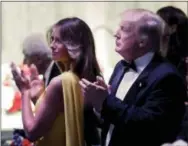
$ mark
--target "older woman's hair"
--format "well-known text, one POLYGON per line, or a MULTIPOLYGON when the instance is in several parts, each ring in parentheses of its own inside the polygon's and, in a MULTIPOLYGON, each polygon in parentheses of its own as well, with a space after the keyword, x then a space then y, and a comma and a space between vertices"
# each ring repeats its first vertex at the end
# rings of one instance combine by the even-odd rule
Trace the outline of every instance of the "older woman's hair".
POLYGON ((75 64, 73 70, 80 78, 85 78, 91 81, 93 81, 95 80, 97 75, 100 75, 100 71, 99 66, 97 62, 95 51, 95 47, 94 40, 91 29, 89 27, 84 21, 76 17, 71 17, 73 18, 66 18, 59 21, 53 26, 55 27, 59 27, 60 29, 60 35, 62 43, 63 43, 70 53, 71 51, 74 55, 74 52, 79 52, 79 53, 78 57, 74 58, 76 63, 75 64))
POLYGON ((43 60, 50 60, 52 59, 52 55, 51 51, 48 46, 45 40, 43 35, 38 33, 34 33, 36 34, 32 34, 26 37, 23 42, 22 47, 22 54, 23 52, 24 56, 29 57, 36 56, 43 57, 43 60))

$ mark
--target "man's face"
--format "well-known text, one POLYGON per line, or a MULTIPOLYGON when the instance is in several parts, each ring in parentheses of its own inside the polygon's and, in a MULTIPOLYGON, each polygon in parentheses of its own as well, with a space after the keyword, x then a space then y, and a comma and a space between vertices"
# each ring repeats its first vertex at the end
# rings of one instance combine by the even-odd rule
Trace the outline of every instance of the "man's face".
POLYGON ((124 14, 123 19, 122 19, 118 29, 115 36, 116 38, 116 46, 115 50, 121 55, 126 58, 132 58, 133 53, 135 53, 135 49, 137 48, 137 31, 135 23, 132 21, 131 20, 131 14, 124 14))

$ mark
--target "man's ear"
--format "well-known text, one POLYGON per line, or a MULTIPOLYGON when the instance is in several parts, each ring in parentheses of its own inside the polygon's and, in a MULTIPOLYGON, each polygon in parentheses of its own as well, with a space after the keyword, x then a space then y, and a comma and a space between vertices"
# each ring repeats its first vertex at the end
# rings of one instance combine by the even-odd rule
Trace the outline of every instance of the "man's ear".
POLYGON ((140 36, 139 45, 140 49, 141 48, 145 47, 148 43, 148 36, 143 34, 140 36))

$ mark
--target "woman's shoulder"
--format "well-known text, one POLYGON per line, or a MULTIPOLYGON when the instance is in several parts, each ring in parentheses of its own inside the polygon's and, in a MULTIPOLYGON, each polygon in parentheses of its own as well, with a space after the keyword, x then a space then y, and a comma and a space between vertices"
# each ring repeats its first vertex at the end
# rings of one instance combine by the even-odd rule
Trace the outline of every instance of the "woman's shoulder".
POLYGON ((77 83, 79 81, 79 77, 74 73, 70 71, 66 71, 68 72, 63 72, 63 73, 53 78, 50 83, 51 86, 59 86, 60 87, 61 86, 62 88, 62 83, 65 84, 73 83, 77 83))
POLYGON ((62 80, 61 75, 59 75, 55 77, 50 81, 49 86, 57 86, 55 87, 60 86, 61 86, 61 84, 62 80))

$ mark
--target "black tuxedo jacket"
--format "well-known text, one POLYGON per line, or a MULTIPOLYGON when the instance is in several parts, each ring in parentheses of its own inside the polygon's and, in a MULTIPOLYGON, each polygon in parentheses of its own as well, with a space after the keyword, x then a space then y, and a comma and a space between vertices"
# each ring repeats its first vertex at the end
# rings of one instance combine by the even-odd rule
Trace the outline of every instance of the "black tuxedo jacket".
POLYGON ((61 74, 61 72, 58 67, 56 63, 54 61, 53 64, 49 74, 48 79, 47 85, 49 85, 50 81, 55 77, 61 74))
POLYGON ((173 142, 177 135, 185 110, 184 102, 186 98, 186 86, 184 80, 175 68, 175 67, 168 63, 161 57, 159 55, 155 54, 152 60, 139 76, 133 84, 125 97, 126 98, 122 101, 115 96, 118 86, 123 76, 121 73, 124 68, 121 62, 117 63, 111 78, 110 83, 112 90, 111 94, 104 101, 101 115, 104 120, 102 131, 102 145, 104 145, 106 138, 107 133, 109 129, 109 125, 112 124, 116 127, 113 130, 109 146, 159 146, 166 142, 173 142))
POLYGON ((186 105, 186 110, 184 120, 182 122, 180 132, 177 137, 177 140, 181 139, 187 142, 188 142, 188 105, 186 105))

